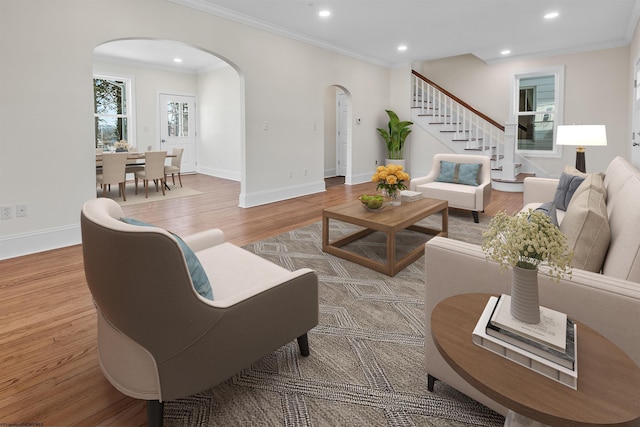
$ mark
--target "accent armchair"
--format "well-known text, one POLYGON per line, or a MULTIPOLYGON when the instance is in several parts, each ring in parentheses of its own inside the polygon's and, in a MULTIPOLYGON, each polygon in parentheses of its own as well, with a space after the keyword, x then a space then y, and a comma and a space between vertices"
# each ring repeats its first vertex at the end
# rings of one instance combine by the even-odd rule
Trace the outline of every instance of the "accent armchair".
POLYGON ((433 198, 448 201, 449 207, 472 211, 474 222, 479 223, 478 212, 482 212, 489 203, 491 196, 491 166, 489 157, 481 155, 447 154, 434 154, 432 168, 427 176, 412 179, 409 186, 412 191, 422 192, 425 197, 433 198), (441 170, 442 162, 449 162, 444 164, 447 170, 441 170), (480 166, 474 168, 475 164, 480 166))
POLYGON ((147 400, 148 425, 162 425, 163 402, 192 395, 217 385, 271 352, 296 338, 303 357, 309 354, 307 332, 318 324, 318 292, 317 275, 311 269, 302 269, 292 272, 225 241, 221 230, 212 229, 181 239, 161 228, 126 223, 121 220, 123 213, 119 205, 111 199, 98 198, 85 203, 81 212, 81 225, 85 276, 97 308, 98 324, 98 350, 101 369, 113 386, 123 393, 134 398, 147 400), (195 254, 209 281, 213 300, 202 296, 194 287, 190 256, 195 254))

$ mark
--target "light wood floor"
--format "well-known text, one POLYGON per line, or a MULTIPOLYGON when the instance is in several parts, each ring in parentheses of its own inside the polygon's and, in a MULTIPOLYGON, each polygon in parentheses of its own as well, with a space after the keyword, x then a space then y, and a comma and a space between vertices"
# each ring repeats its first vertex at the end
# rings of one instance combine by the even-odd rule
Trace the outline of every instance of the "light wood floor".
MULTIPOLYGON (((108 425, 127 426, 146 425, 146 408, 144 402, 126 397, 112 387, 101 373, 98 363, 96 345, 96 315, 84 276, 81 247, 76 246, 0 261, 0 425, 15 423, 38 423, 45 426, 81 426, 108 425)), ((149 222, 183 235, 210 228, 222 228, 228 240, 240 246, 321 220, 321 209, 356 198, 360 194, 375 191, 373 182, 351 186, 341 185, 328 188, 326 192, 248 209, 238 208, 239 183, 201 175, 183 176, 183 185, 206 193, 198 196, 130 206, 125 209, 125 215, 149 222)), ((497 211, 517 212, 522 206, 522 194, 493 191, 491 204, 484 215, 494 215, 497 211)))

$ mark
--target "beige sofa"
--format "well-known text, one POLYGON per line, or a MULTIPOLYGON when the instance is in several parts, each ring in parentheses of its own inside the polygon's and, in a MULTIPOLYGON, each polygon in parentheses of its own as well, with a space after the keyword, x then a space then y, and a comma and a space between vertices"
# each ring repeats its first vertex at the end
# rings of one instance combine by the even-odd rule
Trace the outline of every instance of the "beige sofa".
MULTIPOLYGON (((640 172, 624 159, 618 156, 609 164, 603 180, 610 241, 600 273, 574 268, 572 279, 565 278, 558 283, 541 273, 539 277, 540 301, 542 305, 561 311, 593 328, 619 346, 640 366, 640 172)), ((502 414, 507 414, 507 409, 476 390, 449 367, 436 348, 430 332, 431 311, 441 301, 453 295, 467 293, 482 293, 501 294, 510 292, 511 272, 500 273, 498 264, 487 260, 479 246, 437 236, 426 244, 426 331, 425 342, 426 366, 431 390, 436 378, 502 414)), ((553 200, 559 180, 532 178, 525 180, 524 195, 525 207, 532 207, 553 200)), ((578 198, 587 200, 588 214, 577 215, 572 209, 573 197, 566 211, 558 211, 560 226, 572 216, 579 216, 585 225, 592 225, 592 217, 598 215, 599 208, 598 195, 589 194, 578 198)), ((590 254, 582 245, 575 250, 589 258, 590 254)), ((587 237, 599 234, 588 232, 587 237)))

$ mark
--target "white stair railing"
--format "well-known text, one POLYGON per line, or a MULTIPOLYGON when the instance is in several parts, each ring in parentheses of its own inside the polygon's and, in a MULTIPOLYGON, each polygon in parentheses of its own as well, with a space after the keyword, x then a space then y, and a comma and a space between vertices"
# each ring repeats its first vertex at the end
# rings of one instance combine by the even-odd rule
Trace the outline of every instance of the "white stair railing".
POLYGON ((510 137, 505 138, 505 127, 481 113, 418 73, 413 70, 412 77, 412 106, 419 116, 429 117, 429 124, 438 124, 440 131, 453 133, 452 141, 460 141, 465 142, 464 150, 474 150, 494 158, 493 167, 502 171, 501 178, 505 180, 514 180, 517 173, 515 159, 515 139, 510 137), (505 144, 512 145, 505 148, 505 144))

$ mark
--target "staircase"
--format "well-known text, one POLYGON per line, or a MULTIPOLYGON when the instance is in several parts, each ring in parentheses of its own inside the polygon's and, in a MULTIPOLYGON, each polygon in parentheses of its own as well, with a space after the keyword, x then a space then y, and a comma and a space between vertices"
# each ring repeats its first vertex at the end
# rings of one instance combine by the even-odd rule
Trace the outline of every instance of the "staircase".
POLYGON ((517 130, 517 124, 513 123, 502 125, 467 104, 418 73, 413 70, 412 75, 412 121, 427 131, 456 153, 477 154, 489 156, 492 161, 492 187, 499 191, 522 192, 524 177, 536 175, 534 171, 538 168, 525 158, 515 153, 517 130))

